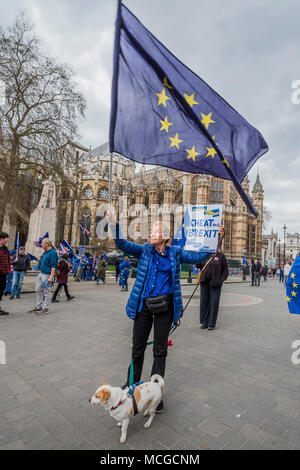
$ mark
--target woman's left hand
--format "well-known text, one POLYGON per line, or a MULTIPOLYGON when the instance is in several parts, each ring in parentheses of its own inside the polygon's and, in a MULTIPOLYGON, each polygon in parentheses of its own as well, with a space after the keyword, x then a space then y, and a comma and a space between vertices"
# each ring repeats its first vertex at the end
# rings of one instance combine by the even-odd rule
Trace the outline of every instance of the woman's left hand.
POLYGON ((220 226, 218 234, 220 237, 224 236, 225 232, 225 229, 223 225, 221 226, 220 226))

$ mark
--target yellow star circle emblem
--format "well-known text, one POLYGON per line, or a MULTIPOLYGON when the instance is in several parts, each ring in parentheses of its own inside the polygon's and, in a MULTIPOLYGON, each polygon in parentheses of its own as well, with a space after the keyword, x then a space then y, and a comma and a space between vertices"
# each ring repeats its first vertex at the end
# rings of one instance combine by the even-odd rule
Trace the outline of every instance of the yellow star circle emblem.
POLYGON ((164 120, 165 121, 160 120, 160 121, 162 125, 162 128, 161 126, 160 131, 164 130, 168 133, 169 126, 172 126, 173 124, 168 122, 168 120, 167 115, 164 120))
POLYGON ((291 278, 294 279, 295 279, 295 273, 291 273, 291 278))
POLYGON ((200 153, 196 152, 195 147, 194 145, 191 150, 187 149, 186 150, 188 154, 187 159, 193 159, 194 163, 195 161, 195 157, 198 155, 200 155, 200 153))
POLYGON ((291 293, 293 297, 296 297, 296 293, 297 292, 293 291, 291 293))
POLYGON ((164 88, 161 93, 156 93, 156 95, 157 95, 159 99, 158 102, 158 107, 161 104, 163 104, 164 107, 166 107, 166 101, 172 99, 166 95, 166 92, 164 88))
POLYGON ((179 151, 179 143, 183 142, 183 140, 179 139, 178 134, 177 132, 175 136, 176 137, 171 138, 170 136, 169 138, 171 141, 170 147, 171 147, 175 146, 179 151))

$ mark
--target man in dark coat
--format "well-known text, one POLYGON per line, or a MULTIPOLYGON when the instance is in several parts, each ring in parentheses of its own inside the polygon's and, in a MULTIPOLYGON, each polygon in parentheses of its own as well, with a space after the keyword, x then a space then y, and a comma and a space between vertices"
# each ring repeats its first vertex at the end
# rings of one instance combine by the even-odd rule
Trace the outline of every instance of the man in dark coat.
MULTIPOLYGON (((225 254, 220 251, 215 257, 211 263, 210 262, 201 277, 201 287, 200 310, 200 323, 202 329, 214 330, 217 321, 221 291, 223 283, 228 278, 228 266, 225 254)), ((198 264, 197 267, 201 269, 204 264, 198 264)))
POLYGON ((14 268, 13 278, 13 282, 11 294, 10 299, 14 299, 15 295, 17 299, 20 299, 20 295, 24 278, 26 272, 31 269, 30 261, 29 257, 25 252, 25 247, 20 247, 19 250, 15 254, 12 260, 13 270, 14 268))
POLYGON ((68 290, 68 274, 70 270, 70 267, 68 259, 68 255, 63 254, 61 258, 58 265, 57 279, 58 285, 54 293, 52 300, 53 303, 58 302, 59 302, 56 298, 62 287, 64 287, 65 292, 67 297, 68 302, 69 301, 75 297, 71 296, 68 290))
MULTIPOLYGON (((6 285, 6 277, 10 270, 11 266, 10 257, 9 252, 6 245, 8 241, 9 237, 7 233, 3 232, 0 232, 0 300, 1 302, 2 298, 6 285)), ((0 315, 7 315, 10 313, 0 308, 0 315)))

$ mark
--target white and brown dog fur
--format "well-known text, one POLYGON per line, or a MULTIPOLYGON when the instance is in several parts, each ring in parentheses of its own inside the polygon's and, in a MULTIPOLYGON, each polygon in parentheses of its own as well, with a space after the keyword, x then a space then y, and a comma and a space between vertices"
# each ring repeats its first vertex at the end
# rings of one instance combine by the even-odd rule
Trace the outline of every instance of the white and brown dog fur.
MULTIPOLYGON (((89 401, 93 404, 102 404, 106 410, 109 410, 111 416, 117 420, 118 422, 117 426, 122 428, 120 442, 123 443, 126 441, 128 427, 130 419, 134 414, 133 400, 131 396, 128 395, 128 387, 124 390, 119 387, 113 387, 106 383, 99 387, 89 401)), ((154 418, 156 409, 162 398, 162 390, 164 387, 164 381, 162 377, 156 374, 151 377, 150 381, 142 384, 135 387, 134 392, 134 396, 137 406, 138 413, 144 411, 144 417, 149 414, 149 418, 144 425, 145 428, 149 428, 154 418)))

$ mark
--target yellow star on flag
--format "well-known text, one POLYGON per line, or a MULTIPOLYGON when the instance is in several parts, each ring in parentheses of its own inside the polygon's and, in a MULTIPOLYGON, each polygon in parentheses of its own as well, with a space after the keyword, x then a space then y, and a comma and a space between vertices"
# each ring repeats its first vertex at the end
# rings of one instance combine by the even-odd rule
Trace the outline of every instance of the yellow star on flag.
POLYGON ((179 139, 178 134, 177 132, 175 136, 176 137, 171 138, 170 136, 169 138, 171 141, 170 147, 171 147, 175 146, 179 151, 179 143, 183 142, 183 140, 179 139))
POLYGON ((163 104, 164 107, 166 107, 166 101, 172 99, 166 95, 166 92, 164 88, 161 93, 156 93, 156 95, 157 95, 159 99, 158 102, 158 107, 161 104, 163 104))
POLYGON ((174 88, 168 83, 168 80, 166 76, 163 78, 163 83, 167 88, 172 89, 174 88))
POLYGON ((193 146, 191 150, 187 149, 186 150, 188 154, 187 159, 193 159, 194 163, 195 162, 195 158, 197 155, 201 155, 197 152, 196 153, 195 146, 193 146))
POLYGON ((295 279, 295 273, 291 273, 291 278, 294 279, 295 279))
POLYGON ((294 281, 293 284, 293 288, 297 288, 298 287, 298 283, 297 285, 294 281))
POLYGON ((297 292, 293 291, 291 293, 293 297, 296 297, 296 293, 297 292))
POLYGON ((222 161, 222 163, 224 163, 227 167, 228 168, 229 168, 229 164, 225 157, 224 158, 222 161))
POLYGON ((214 123, 216 122, 211 119, 212 113, 212 112, 207 115, 206 115, 202 113, 201 112, 202 119, 201 121, 205 126, 207 130, 209 126, 209 124, 214 123))
POLYGON ((168 132, 169 125, 170 126, 174 124, 168 122, 168 120, 167 115, 164 120, 165 121, 160 120, 160 121, 162 125, 162 128, 161 126, 160 131, 165 130, 166 130, 167 134, 168 132))
POLYGON ((192 108, 194 104, 199 104, 199 103, 195 101, 195 93, 191 94, 190 96, 186 94, 184 94, 184 96, 188 104, 189 104, 192 108))
POLYGON ((291 298, 289 297, 287 297, 287 302, 291 302, 291 298))
POLYGON ((212 156, 210 157, 214 158, 217 152, 216 151, 214 148, 207 148, 208 153, 207 153, 206 157, 212 156))

